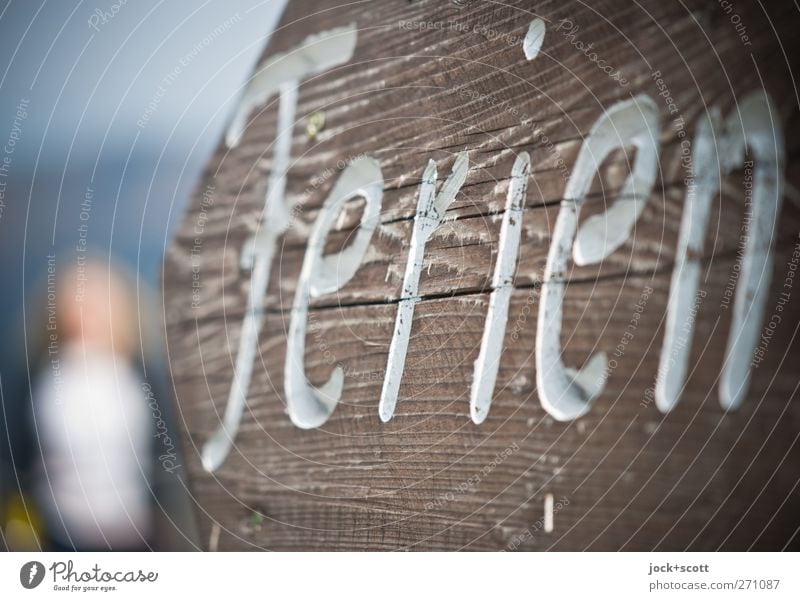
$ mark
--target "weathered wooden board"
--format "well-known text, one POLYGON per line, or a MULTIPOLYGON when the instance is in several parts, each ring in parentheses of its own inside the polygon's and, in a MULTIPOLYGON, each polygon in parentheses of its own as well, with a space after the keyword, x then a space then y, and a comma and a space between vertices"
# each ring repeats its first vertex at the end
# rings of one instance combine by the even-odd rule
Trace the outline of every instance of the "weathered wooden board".
MULTIPOLYGON (((746 93, 764 88, 777 107, 786 141, 788 196, 800 185, 800 126, 793 59, 800 55, 799 17, 789 3, 736 2, 736 22, 717 3, 619 2, 406 2, 390 0, 348 3, 291 1, 263 59, 291 49, 310 34, 355 22, 359 36, 350 62, 301 82, 285 197, 302 208, 279 244, 263 303, 265 315, 245 411, 234 448, 221 468, 210 474, 200 464, 201 448, 220 422, 229 393, 251 277, 239 268, 243 245, 259 226, 278 122, 276 96, 254 111, 238 146, 218 146, 165 260, 164 293, 169 358, 187 463, 203 541, 212 549, 777 549, 800 546, 800 411, 798 389, 800 293, 793 289, 740 410, 725 413, 719 406, 717 384, 732 315, 722 298, 738 270, 741 225, 745 211, 742 170, 729 174, 712 206, 703 261, 703 300, 698 311, 686 389, 676 410, 663 415, 652 402, 679 230, 686 203, 681 141, 693 138, 696 120, 716 105, 726 116, 746 93), (582 365, 599 349, 615 359, 606 388, 589 413, 575 421, 557 422, 544 411, 537 396, 534 345, 541 284, 560 202, 583 140, 606 107, 641 92, 653 98, 661 114, 660 167, 655 187, 629 241, 599 264, 569 267, 562 333, 565 365, 582 365), (335 364, 346 370, 342 400, 323 427, 301 431, 287 417, 283 367, 292 304, 311 226, 345 165, 361 155, 378 159, 384 179, 381 217, 362 265, 342 290, 312 299, 304 365, 311 383, 325 382, 335 364), (440 183, 448 176, 457 152, 467 150, 471 164, 466 181, 428 245, 395 418, 383 424, 377 410, 402 286, 422 172, 429 158, 437 162, 440 183), (491 412, 480 426, 469 420, 469 388, 482 337, 512 163, 523 149, 532 160, 509 318, 491 412), (545 38, 538 57, 527 60, 521 42, 535 17, 546 23, 545 38), (626 86, 602 71, 575 43, 587 44, 627 79, 626 86), (677 109, 672 115, 653 74, 659 70, 677 109), (306 132, 311 115, 323 113, 326 126, 313 137, 306 132)), ((774 240, 775 260, 766 315, 773 314, 800 247, 798 203, 785 200, 774 240)), ((587 196, 581 220, 608 208, 629 172, 632 155, 618 150, 605 161, 587 196)), ((351 202, 326 240, 327 253, 350 243, 364 204, 351 202)))

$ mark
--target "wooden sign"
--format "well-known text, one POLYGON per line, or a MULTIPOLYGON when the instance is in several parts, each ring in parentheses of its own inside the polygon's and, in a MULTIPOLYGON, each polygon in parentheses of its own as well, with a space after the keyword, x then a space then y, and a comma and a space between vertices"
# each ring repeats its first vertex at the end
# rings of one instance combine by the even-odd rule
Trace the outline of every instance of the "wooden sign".
POLYGON ((238 93, 237 110, 204 175, 165 261, 164 287, 168 350, 189 478, 204 544, 215 549, 397 549, 582 550, 780 549, 798 546, 800 527, 798 365, 800 230, 797 184, 798 101, 792 57, 798 56, 797 13, 789 4, 688 2, 509 3, 384 0, 349 3, 291 1, 254 74, 238 93))

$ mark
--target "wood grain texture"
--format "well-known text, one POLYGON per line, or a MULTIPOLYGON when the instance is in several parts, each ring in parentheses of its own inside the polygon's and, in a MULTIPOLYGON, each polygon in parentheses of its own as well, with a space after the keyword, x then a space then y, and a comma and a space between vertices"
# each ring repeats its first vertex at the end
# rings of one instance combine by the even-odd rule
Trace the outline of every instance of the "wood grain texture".
MULTIPOLYGON (((642 1, 466 3, 379 1, 349 3, 292 1, 263 56, 284 52, 312 33, 355 22, 359 32, 353 61, 301 83, 287 198, 302 207, 277 252, 264 305, 266 315, 244 417, 233 452, 214 475, 203 472, 198 453, 224 413, 250 280, 238 267, 243 243, 258 227, 276 127, 276 98, 254 112, 240 144, 232 150, 219 143, 166 258, 163 282, 169 359, 187 464, 203 541, 218 533, 218 549, 777 549, 800 546, 800 466, 798 385, 800 282, 794 288, 741 410, 725 414, 719 406, 716 386, 731 317, 721 298, 735 273, 744 207, 741 169, 726 178, 710 220, 701 288, 707 293, 697 317, 689 379, 678 409, 664 416, 652 400, 678 231, 686 194, 678 128, 651 75, 660 70, 691 138, 697 118, 713 105, 728 113, 743 94, 764 87, 778 106, 787 145, 787 182, 800 187, 800 117, 791 60, 800 54, 797 12, 789 3, 736 2, 752 44, 745 47, 730 19, 715 3, 642 1), (629 242, 597 266, 570 267, 561 340, 566 365, 579 366, 600 349, 616 359, 606 389, 587 416, 573 422, 556 422, 543 411, 536 396, 533 353, 539 288, 566 179, 586 133, 606 106, 643 92, 657 101, 662 121, 660 171, 655 188, 629 242), (323 428, 305 431, 294 428, 284 410, 283 371, 290 309, 311 224, 346 162, 362 154, 379 159, 385 180, 381 219, 363 264, 352 281, 336 293, 312 299, 305 364, 311 383, 322 383, 338 363, 346 372, 343 399, 323 428), (406 261, 420 176, 428 159, 436 159, 441 183, 459 151, 469 150, 471 172, 429 245, 395 419, 382 424, 376 411, 406 261), (531 153, 531 173, 504 350, 491 411, 480 427, 469 421, 469 387, 482 333, 504 202, 513 160, 522 149, 531 153), (579 26, 576 37, 625 74, 627 87, 605 75, 556 28, 563 18, 579 26), (535 16, 548 25, 540 56, 530 62, 522 55, 522 39, 535 16), (553 532, 543 529, 543 499, 551 493, 556 501, 553 532), (323 111, 327 125, 314 139, 306 135, 307 116, 323 111), (630 342, 614 357, 639 303, 644 306, 630 342)), ((773 314, 800 232, 799 206, 787 199, 782 207, 767 316, 773 314)), ((605 161, 589 194, 582 220, 608 206, 628 172, 629 156, 619 150, 605 161)), ((326 242, 329 253, 348 244, 363 207, 351 202, 326 242)))

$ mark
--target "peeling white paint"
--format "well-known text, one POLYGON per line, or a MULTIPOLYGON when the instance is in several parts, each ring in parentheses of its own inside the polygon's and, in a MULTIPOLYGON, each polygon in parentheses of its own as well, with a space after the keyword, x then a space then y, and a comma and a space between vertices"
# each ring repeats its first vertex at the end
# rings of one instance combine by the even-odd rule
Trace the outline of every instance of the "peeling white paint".
POLYGON ((702 253, 712 196, 720 187, 720 163, 716 146, 718 142, 715 137, 720 130, 721 115, 718 108, 714 107, 699 119, 692 145, 692 174, 695 186, 687 188, 675 262, 671 278, 665 330, 655 390, 656 406, 663 412, 671 411, 680 399, 687 372, 693 325, 690 321, 700 279, 701 265, 698 258, 702 253), (687 337, 680 332, 684 327, 691 328, 687 337))
MULTIPOLYGON (((555 419, 563 421, 579 418, 589 410, 593 401, 603 390, 607 376, 605 352, 596 353, 580 370, 565 368, 561 358, 561 326, 568 259, 577 227, 580 209, 599 165, 610 152, 617 148, 633 145, 637 150, 636 159, 624 188, 637 197, 647 198, 655 176, 644 171, 657 169, 658 145, 657 110, 653 101, 644 94, 615 104, 600 117, 583 143, 565 191, 555 226, 546 264, 537 324, 536 349, 537 389, 542 406, 555 419)), ((628 231, 642 209, 615 211, 616 203, 595 223, 603 223, 606 229, 622 228, 628 231)), ((585 234, 582 257, 591 262, 599 261, 615 249, 614 242, 597 245, 595 237, 597 231, 595 225, 585 234)))
POLYGON ((513 289, 513 277, 516 266, 520 240, 522 219, 530 170, 530 156, 524 151, 516 159, 513 166, 499 238, 498 256, 491 284, 493 289, 490 298, 479 355, 474 364, 470 401, 470 414, 474 423, 479 424, 483 422, 488 414, 491 404, 504 342, 510 300, 513 289))
POLYGON ((309 298, 337 291, 353 277, 362 262, 379 219, 383 190, 383 179, 379 163, 373 158, 360 158, 349 165, 339 178, 323 204, 309 239, 293 304, 286 351, 284 388, 289 416, 294 425, 304 429, 319 427, 326 422, 340 400, 344 379, 344 371, 341 366, 336 366, 327 382, 320 387, 313 387, 306 378, 304 365, 309 298), (323 255, 325 240, 346 201, 363 196, 366 202, 362 218, 352 242, 340 252, 327 256, 323 255))
POLYGON ((535 18, 530 24, 526 35, 523 41, 523 49, 526 59, 531 60, 537 57, 544 40, 546 27, 544 21, 539 18, 535 18))
POLYGON ((262 300, 267 291, 272 261, 279 238, 288 226, 290 218, 290 209, 285 202, 286 172, 288 168, 291 148, 291 131, 297 103, 297 87, 293 81, 280 87, 278 114, 278 133, 274 146, 274 168, 269 174, 265 201, 258 232, 245 242, 240 259, 241 268, 251 271, 250 287, 243 321, 235 367, 227 404, 222 422, 203 447, 202 458, 204 469, 212 473, 223 463, 229 452, 237 433, 244 409, 263 320, 262 300))
MULTIPOLYGON (((658 170, 660 128, 657 108, 654 101, 641 94, 635 108, 616 114, 617 127, 622 127, 622 121, 629 121, 637 128, 628 142, 620 137, 622 133, 613 126, 599 134, 607 137, 612 144, 619 146, 621 141, 636 147, 637 152, 634 164, 617 197, 603 213, 588 218, 581 226, 577 234, 573 248, 573 258, 576 265, 588 265, 596 263, 608 256, 628 240, 635 224, 641 214, 654 186, 658 170)), ((602 155, 590 164, 581 165, 588 171, 572 177, 587 178, 582 195, 587 191, 597 169, 606 155, 602 155)), ((607 152, 614 150, 612 145, 607 152)), ((572 198, 567 193, 566 198, 572 198)))
POLYGON ((228 455, 239 428, 245 405, 263 321, 262 300, 266 294, 272 261, 278 241, 290 224, 291 210, 285 198, 286 176, 290 161, 292 136, 298 99, 297 89, 300 81, 310 75, 348 62, 352 56, 356 40, 355 24, 310 36, 296 48, 286 53, 276 55, 252 77, 239 100, 236 112, 226 134, 226 142, 229 147, 237 146, 245 127, 251 109, 263 104, 275 93, 279 94, 276 137, 273 148, 273 165, 268 177, 264 207, 258 232, 244 244, 241 259, 242 268, 251 270, 250 285, 234 372, 223 420, 203 447, 201 454, 204 469, 211 473, 220 467, 228 455))
POLYGON ((226 143, 230 148, 237 145, 246 127, 248 117, 253 109, 264 104, 285 85, 293 83, 295 87, 305 78, 347 63, 351 60, 356 46, 357 32, 355 23, 311 35, 306 38, 296 47, 289 51, 271 56, 264 66, 258 68, 244 89, 238 102, 236 111, 226 133, 226 143))
POLYGON ((545 533, 552 533, 554 529, 554 498, 552 493, 547 493, 544 498, 543 524, 545 533))
POLYGON ((419 195, 400 301, 398 307, 394 331, 390 345, 386 371, 379 406, 379 416, 383 422, 388 422, 394 414, 400 383, 404 370, 414 311, 418 298, 419 279, 423 268, 425 247, 429 238, 441 223, 448 207, 455 198, 465 181, 469 166, 468 154, 462 151, 457 156, 450 175, 444 183, 440 192, 436 194, 437 167, 434 161, 430 160, 425 168, 419 190, 419 195))
POLYGON ((714 108, 699 121, 693 147, 693 167, 694 187, 689 188, 681 225, 675 266, 672 275, 666 328, 656 385, 656 405, 663 413, 671 410, 679 401, 686 378, 695 322, 686 319, 693 307, 700 282, 701 261, 712 199, 719 192, 722 176, 744 163, 745 148, 754 156, 751 227, 746 242, 734 303, 733 316, 720 378, 719 402, 726 411, 741 406, 749 384, 753 354, 757 345, 772 276, 774 236, 783 196, 785 157, 785 145, 778 112, 765 90, 761 90, 747 95, 723 124, 719 109, 714 108))
MULTIPOLYGON (((694 323, 680 324, 695 302, 700 275, 700 262, 712 198, 719 190, 722 176, 743 163, 746 148, 754 155, 753 212, 751 234, 747 239, 720 385, 720 404, 726 409, 738 408, 746 392, 772 274, 773 238, 784 190, 785 147, 778 114, 765 91, 748 94, 724 124, 716 108, 701 119, 692 151, 694 186, 689 186, 671 288, 666 330, 656 388, 656 405, 665 412, 677 405, 686 375, 694 323)), ((536 384, 542 406, 555 420, 573 420, 585 414, 607 383, 606 354, 599 351, 579 370, 562 363, 561 332, 567 269, 570 254, 577 266, 601 262, 629 239, 654 186, 658 168, 660 128, 656 104, 644 94, 612 106, 599 118, 581 146, 556 221, 543 280, 535 343, 536 384), (585 196, 602 161, 615 149, 635 146, 637 155, 619 194, 604 212, 578 223, 585 196)), ((310 36, 291 51, 276 55, 260 67, 244 89, 225 138, 231 148, 239 143, 251 112, 278 93, 278 123, 261 224, 241 252, 241 266, 252 274, 234 374, 223 421, 202 449, 203 468, 214 472, 226 459, 242 419, 263 320, 263 302, 276 249, 291 220, 291 207, 286 198, 286 173, 289 167, 299 84, 305 78, 351 61, 358 37, 354 23, 310 36)), ((379 216, 384 182, 378 162, 363 157, 347 167, 332 190, 312 228, 292 308, 285 367, 285 388, 289 418, 300 428, 315 428, 325 423, 340 400, 344 379, 343 368, 336 366, 326 383, 316 388, 306 378, 304 363, 309 299, 338 290, 350 280, 365 261, 387 258, 369 245, 379 216), (323 256, 325 239, 347 200, 363 196, 367 203, 353 242, 337 254, 323 256)), ((436 190, 436 162, 428 161, 420 186, 409 251, 379 406, 379 416, 384 423, 393 417, 404 369, 427 242, 444 220, 446 211, 465 182, 469 167, 467 152, 461 152, 439 194, 436 190)), ((477 425, 488 415, 501 358, 520 237, 530 158, 523 152, 515 160, 503 214, 491 295, 478 358, 475 362, 470 398, 470 414, 477 425)), ((534 18, 523 41, 523 52, 529 61, 539 56, 546 32, 545 22, 534 18)), ((486 239, 486 232, 467 232, 452 224, 445 235, 461 242, 486 239)), ((545 496, 545 530, 552 530, 552 495, 545 496)), ((482 159, 482 166, 494 165, 512 149, 482 159)), ((396 238, 403 227, 387 227, 381 235, 396 238)), ((400 267, 390 262, 385 278, 398 277, 400 267)), ((367 100, 338 109, 344 113, 357 109, 367 100)), ((541 240, 539 226, 525 228, 541 240)), ((568 149, 573 141, 555 146, 568 149)))

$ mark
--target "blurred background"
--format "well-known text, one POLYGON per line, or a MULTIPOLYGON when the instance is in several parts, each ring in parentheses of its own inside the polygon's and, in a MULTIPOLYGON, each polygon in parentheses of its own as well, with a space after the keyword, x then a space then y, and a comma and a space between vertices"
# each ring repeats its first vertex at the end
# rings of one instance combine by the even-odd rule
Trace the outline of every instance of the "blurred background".
POLYGON ((162 256, 203 166, 218 142, 240 88, 259 57, 285 5, 285 0, 222 0, 200 2, 101 0, 82 1, 12 0, 0 4, 0 230, 0 331, 5 332, 0 348, 0 549, 45 549, 195 549, 196 537, 191 505, 182 469, 163 346, 159 290, 162 256))

